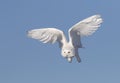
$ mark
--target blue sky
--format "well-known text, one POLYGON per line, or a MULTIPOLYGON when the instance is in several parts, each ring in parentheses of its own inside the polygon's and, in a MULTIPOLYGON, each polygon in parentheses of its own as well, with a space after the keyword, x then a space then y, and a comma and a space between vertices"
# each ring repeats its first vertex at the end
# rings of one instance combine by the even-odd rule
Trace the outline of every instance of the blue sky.
POLYGON ((119 20, 120 16, 120 11, 119 0, 112 0, 108 1, 102 0, 91 0, 93 1, 87 0, 0 0, 0 57, 0 83, 119 83, 120 81, 120 43, 120 29, 119 20), (93 35, 82 39, 82 43, 85 48, 83 49, 79 49, 80 56, 82 60, 82 63, 77 63, 75 58, 72 63, 68 63, 60 54, 60 50, 58 47, 57 43, 53 45, 49 44, 43 44, 36 40, 31 39, 27 37, 26 31, 33 29, 47 27, 56 27, 66 32, 66 35, 68 29, 77 22, 95 14, 100 14, 104 20, 104 21, 100 29, 93 35))

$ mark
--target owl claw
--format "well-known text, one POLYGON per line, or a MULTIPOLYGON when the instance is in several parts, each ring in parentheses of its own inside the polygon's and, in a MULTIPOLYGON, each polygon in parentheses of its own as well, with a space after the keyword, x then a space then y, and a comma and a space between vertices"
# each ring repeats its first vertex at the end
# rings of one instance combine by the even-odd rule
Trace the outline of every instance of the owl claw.
POLYGON ((71 63, 72 62, 72 58, 68 57, 70 58, 67 58, 68 62, 71 63))

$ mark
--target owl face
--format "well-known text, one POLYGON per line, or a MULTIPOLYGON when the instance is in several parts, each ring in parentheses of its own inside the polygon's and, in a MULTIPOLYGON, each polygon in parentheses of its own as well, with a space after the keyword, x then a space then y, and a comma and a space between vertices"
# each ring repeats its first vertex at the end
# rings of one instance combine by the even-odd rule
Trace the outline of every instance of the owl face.
POLYGON ((73 48, 63 48, 61 51, 62 56, 65 58, 71 58, 75 56, 75 49, 73 48))

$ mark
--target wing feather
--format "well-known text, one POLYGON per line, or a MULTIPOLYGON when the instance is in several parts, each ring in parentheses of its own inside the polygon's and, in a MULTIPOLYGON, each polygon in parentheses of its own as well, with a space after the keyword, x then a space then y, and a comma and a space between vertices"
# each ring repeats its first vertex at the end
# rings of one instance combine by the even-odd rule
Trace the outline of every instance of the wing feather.
POLYGON ((43 28, 41 29, 35 29, 28 31, 28 36, 34 39, 40 40, 41 42, 46 43, 52 43, 52 44, 58 41, 61 47, 63 45, 64 41, 66 41, 65 35, 64 35, 63 31, 60 30, 55 28, 43 28))
POLYGON ((94 15, 81 21, 76 24, 69 29, 69 37, 71 41, 75 46, 76 47, 82 47, 82 46, 81 42, 79 38, 82 37, 92 35, 100 26, 103 20, 102 19, 100 15, 94 15), (77 43, 75 42, 78 41, 77 43))

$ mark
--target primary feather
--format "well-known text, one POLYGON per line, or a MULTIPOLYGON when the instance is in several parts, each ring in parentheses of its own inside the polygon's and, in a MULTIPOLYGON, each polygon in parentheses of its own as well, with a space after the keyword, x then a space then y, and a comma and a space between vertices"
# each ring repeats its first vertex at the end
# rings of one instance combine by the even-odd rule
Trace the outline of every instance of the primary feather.
POLYGON ((41 42, 46 43, 52 43, 52 44, 58 41, 61 48, 61 46, 62 46, 64 41, 66 40, 64 35, 63 31, 60 30, 55 28, 44 28, 40 29, 35 29, 28 31, 28 36, 34 39, 40 40, 41 42))
POLYGON ((100 15, 95 15, 93 16, 92 16, 81 21, 76 24, 69 29, 69 37, 71 41, 74 45, 76 47, 81 48, 82 46, 80 39, 82 37, 91 35, 99 28, 101 23, 102 23, 102 19, 100 15))

